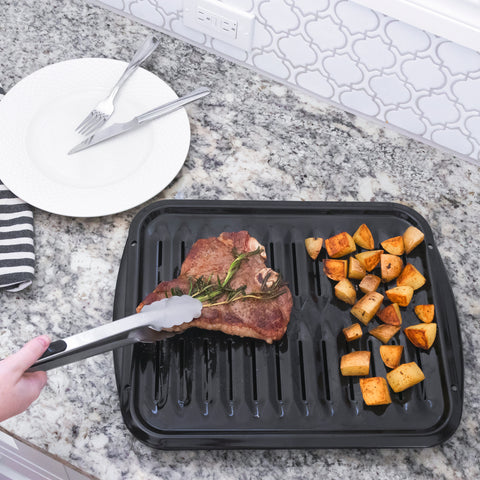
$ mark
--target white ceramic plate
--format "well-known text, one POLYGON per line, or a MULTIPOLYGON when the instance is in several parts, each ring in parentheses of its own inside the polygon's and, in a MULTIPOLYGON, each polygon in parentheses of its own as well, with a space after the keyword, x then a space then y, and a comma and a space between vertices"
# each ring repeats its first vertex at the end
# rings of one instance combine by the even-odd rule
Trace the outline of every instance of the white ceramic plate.
MULTIPOLYGON (((182 109, 146 124, 135 130, 72 155, 66 153, 84 138, 75 132, 75 128, 99 101, 107 96, 126 66, 125 62, 109 59, 87 58, 65 61, 42 68, 22 80, 10 90, 0 103, 0 178, 11 191, 28 203, 43 210, 62 215, 80 217, 96 217, 120 212, 138 205, 158 194, 174 179, 184 163, 190 143, 190 128, 186 111, 182 109)), ((177 98, 175 93, 164 81, 140 67, 122 88, 116 100, 116 110, 105 126, 126 121, 139 114, 177 98)))

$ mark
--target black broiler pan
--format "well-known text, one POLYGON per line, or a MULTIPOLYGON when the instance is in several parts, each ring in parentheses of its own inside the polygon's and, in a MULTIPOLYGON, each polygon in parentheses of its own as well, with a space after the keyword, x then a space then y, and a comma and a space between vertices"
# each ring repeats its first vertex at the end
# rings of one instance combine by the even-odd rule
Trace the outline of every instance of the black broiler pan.
MULTIPOLYGON (((460 421, 463 401, 463 360, 459 323, 452 291, 429 225, 417 212, 402 205, 389 203, 275 202, 249 201, 185 201, 169 200, 152 204, 140 212, 132 223, 119 270, 114 306, 114 319, 132 314, 139 303, 161 281, 175 278, 189 249, 197 239, 218 236, 221 232, 246 230, 267 248, 267 265, 281 272, 293 293, 293 307, 290 324, 283 339, 270 345, 262 341, 192 328, 172 338, 152 344, 137 344, 114 351, 114 364, 122 414, 127 428, 142 442, 159 449, 306 448, 361 447, 428 447, 444 442, 454 433, 460 421), (339 366, 340 357, 353 350, 371 350, 371 376, 386 376, 387 370, 379 355, 380 341, 366 333, 352 345, 346 343, 341 329, 355 321, 348 305, 337 300, 333 293, 334 283, 323 274, 322 265, 325 249, 315 262, 306 253, 304 239, 310 236, 329 237, 343 231, 353 234, 361 223, 369 225, 378 246, 380 241, 402 234, 411 224, 425 233, 425 240, 407 258, 427 279, 427 283, 415 293, 411 305, 402 309, 402 331, 389 342, 404 345, 403 363, 415 361, 425 373, 425 381, 401 393, 391 393, 392 403, 387 406, 367 407, 363 401, 357 377, 342 377, 339 366), (434 345, 427 351, 417 349, 405 338, 403 327, 419 323, 413 311, 413 305, 434 303, 438 332, 434 345)), ((393 282, 379 287, 380 293, 393 286, 393 282)))

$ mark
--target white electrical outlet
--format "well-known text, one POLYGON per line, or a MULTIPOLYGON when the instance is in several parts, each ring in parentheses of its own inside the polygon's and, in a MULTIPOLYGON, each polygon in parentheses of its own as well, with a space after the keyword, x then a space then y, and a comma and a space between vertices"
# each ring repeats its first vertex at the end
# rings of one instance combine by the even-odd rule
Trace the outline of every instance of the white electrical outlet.
POLYGON ((250 50, 252 42, 254 22, 255 18, 253 14, 238 9, 225 4, 217 0, 184 0, 183 13, 183 21, 184 25, 234 46, 244 50, 250 50))

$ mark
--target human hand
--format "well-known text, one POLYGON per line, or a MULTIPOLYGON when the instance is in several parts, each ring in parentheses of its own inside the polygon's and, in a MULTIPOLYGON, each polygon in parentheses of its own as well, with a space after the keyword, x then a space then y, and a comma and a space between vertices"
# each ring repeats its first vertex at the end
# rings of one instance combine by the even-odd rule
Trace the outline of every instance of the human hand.
POLYGON ((50 340, 46 335, 42 335, 33 339, 26 344, 17 352, 0 361, 0 422, 26 410, 31 403, 36 400, 47 381, 47 377, 46 373, 42 371, 32 372, 25 372, 45 351, 50 344, 50 340))

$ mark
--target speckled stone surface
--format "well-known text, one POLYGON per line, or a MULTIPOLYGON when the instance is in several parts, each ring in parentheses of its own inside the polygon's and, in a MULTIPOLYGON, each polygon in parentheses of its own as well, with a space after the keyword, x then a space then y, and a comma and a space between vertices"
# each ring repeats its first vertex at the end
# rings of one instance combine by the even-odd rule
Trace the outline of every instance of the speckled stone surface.
MULTIPOLYGON (((341 478, 348 475, 360 480, 374 478, 394 480, 408 478, 469 479, 480 478, 478 459, 480 372, 478 351, 480 343, 479 314, 480 172, 477 167, 357 118, 162 34, 161 45, 146 65, 181 94, 201 84, 209 86, 214 93, 201 104, 187 106, 192 132, 191 147, 185 164, 177 178, 156 198, 235 199, 394 201, 413 207, 430 222, 456 297, 463 336, 465 363, 465 397, 463 417, 458 431, 443 445, 428 449, 378 450, 184 451, 168 452, 149 449, 130 435, 121 418, 110 353, 49 372, 49 384, 30 410, 3 423, 3 427, 102 479, 289 479, 341 478)), ((28 290, 13 295, 1 291, 0 357, 5 356, 33 336, 47 331, 52 337, 66 336, 110 320, 117 272, 130 221, 142 206, 128 212, 98 219, 67 218, 35 210, 37 269, 34 283, 28 290)), ((0 9, 0 81, 7 90, 24 76, 50 63, 87 56, 128 60, 149 29, 79 0, 17 2, 5 0, 0 9)))

